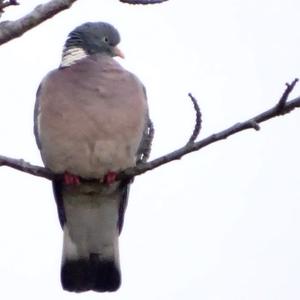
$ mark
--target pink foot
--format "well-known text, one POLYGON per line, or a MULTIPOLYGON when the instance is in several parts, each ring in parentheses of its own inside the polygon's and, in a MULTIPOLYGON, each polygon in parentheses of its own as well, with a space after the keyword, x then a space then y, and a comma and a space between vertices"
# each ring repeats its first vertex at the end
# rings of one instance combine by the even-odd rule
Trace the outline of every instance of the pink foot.
POLYGON ((67 185, 79 185, 80 183, 80 178, 78 176, 71 174, 67 172, 65 172, 64 175, 64 183, 67 185))
POLYGON ((115 182, 117 177, 117 173, 112 171, 108 171, 110 172, 106 172, 108 173, 104 176, 103 181, 105 184, 109 185, 115 182))

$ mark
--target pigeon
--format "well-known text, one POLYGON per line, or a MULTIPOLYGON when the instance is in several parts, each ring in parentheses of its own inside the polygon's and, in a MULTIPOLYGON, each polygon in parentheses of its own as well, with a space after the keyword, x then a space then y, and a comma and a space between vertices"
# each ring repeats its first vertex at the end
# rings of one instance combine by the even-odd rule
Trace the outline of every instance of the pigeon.
POLYGON ((145 162, 149 158, 154 129, 150 119, 145 88, 137 76, 123 68, 115 57, 125 58, 118 46, 120 39, 119 32, 110 24, 103 22, 87 22, 75 28, 68 36, 63 49, 61 62, 58 68, 49 72, 39 85, 34 112, 34 132, 44 165, 56 175, 52 183, 60 223, 63 230, 63 249, 61 267, 61 282, 63 289, 72 292, 83 292, 87 291, 106 292, 116 291, 121 286, 121 277, 118 239, 122 230, 131 179, 117 180, 118 172, 145 162))

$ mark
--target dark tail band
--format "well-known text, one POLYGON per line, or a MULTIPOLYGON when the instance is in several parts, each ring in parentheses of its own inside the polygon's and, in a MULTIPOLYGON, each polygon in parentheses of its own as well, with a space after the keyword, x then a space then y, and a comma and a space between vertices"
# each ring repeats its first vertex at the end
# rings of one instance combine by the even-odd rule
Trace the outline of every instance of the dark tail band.
POLYGON ((121 276, 119 268, 115 265, 114 261, 100 260, 98 254, 91 254, 89 259, 71 260, 67 260, 63 263, 61 271, 61 282, 64 289, 69 291, 76 292, 82 292, 92 290, 99 292, 111 292, 115 291, 120 287, 121 281, 121 276))

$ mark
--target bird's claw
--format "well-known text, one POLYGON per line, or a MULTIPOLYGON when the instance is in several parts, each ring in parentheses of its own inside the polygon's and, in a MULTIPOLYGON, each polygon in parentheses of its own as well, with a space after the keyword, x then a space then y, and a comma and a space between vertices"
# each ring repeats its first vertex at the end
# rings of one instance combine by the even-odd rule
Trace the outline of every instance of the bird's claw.
POLYGON ((67 172, 65 172, 64 175, 64 183, 67 185, 78 185, 80 184, 80 180, 79 176, 74 175, 67 172))
POLYGON ((115 182, 117 177, 117 173, 112 171, 108 171, 110 172, 107 172, 103 179, 103 183, 109 185, 115 182))

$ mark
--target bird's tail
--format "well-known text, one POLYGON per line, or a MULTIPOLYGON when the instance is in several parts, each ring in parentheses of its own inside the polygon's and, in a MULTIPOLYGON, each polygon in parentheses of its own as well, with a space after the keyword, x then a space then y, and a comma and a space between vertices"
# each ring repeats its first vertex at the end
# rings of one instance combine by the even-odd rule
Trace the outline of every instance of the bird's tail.
MULTIPOLYGON (((63 257, 61 269, 61 282, 64 289, 73 292, 82 292, 92 290, 99 292, 111 292, 117 290, 121 283, 121 276, 119 264, 119 259, 117 255, 110 255, 104 254, 99 251, 98 253, 91 253, 84 257, 69 255, 67 248, 71 246, 74 247, 75 245, 69 244, 68 238, 68 234, 64 233, 64 242, 63 257)), ((116 245, 103 245, 103 247, 116 247, 116 245)))
MULTIPOLYGON (((64 232, 63 251, 61 271, 61 282, 64 289, 69 291, 80 292, 91 290, 99 292, 114 291, 118 289, 121 283, 121 274, 120 270, 118 242, 119 230, 120 201, 122 201, 122 194, 119 189, 112 192, 106 191, 98 191, 82 184, 78 187, 65 187, 61 193, 64 210, 62 219, 64 219, 63 228, 64 232)), ((57 201, 59 197, 54 185, 54 190, 57 201)))

